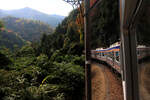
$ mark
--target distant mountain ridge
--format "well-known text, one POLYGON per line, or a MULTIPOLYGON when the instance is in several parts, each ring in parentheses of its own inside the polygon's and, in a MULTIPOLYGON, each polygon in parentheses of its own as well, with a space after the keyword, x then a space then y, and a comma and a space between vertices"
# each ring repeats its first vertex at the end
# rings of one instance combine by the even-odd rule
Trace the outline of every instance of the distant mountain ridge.
POLYGON ((61 23, 61 22, 65 17, 66 16, 54 15, 49 15, 33 9, 28 7, 25 7, 25 8, 14 10, 0 10, 0 17, 13 16, 13 17, 22 18, 34 20, 39 20, 50 25, 50 26, 55 27, 60 23, 61 23))

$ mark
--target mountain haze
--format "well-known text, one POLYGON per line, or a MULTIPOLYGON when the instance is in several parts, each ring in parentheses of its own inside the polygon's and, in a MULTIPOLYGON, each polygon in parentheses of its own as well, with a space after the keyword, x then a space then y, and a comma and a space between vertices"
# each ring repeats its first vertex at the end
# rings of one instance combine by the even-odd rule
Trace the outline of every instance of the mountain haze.
POLYGON ((52 27, 56 27, 60 22, 61 24, 61 22, 64 18, 64 16, 56 15, 49 15, 33 9, 28 7, 25 7, 25 8, 14 10, 0 10, 0 17, 13 16, 13 17, 22 18, 34 20, 39 20, 52 26, 52 27))

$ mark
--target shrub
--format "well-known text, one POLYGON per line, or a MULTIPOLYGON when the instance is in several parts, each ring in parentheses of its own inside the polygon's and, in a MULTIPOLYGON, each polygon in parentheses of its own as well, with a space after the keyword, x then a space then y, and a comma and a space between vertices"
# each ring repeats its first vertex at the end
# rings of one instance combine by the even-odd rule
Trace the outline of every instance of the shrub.
POLYGON ((72 100, 78 100, 83 96, 84 82, 84 71, 82 67, 81 66, 70 63, 66 63, 64 62, 60 63, 54 62, 55 70, 54 69, 52 74, 51 72, 50 75, 46 77, 43 81, 45 81, 42 83, 45 83, 47 81, 48 84, 56 84, 60 86, 62 86, 61 92, 62 90, 65 95, 65 98, 69 98, 68 97, 72 100))
POLYGON ((16 53, 17 58, 18 57, 30 57, 31 55, 31 57, 35 56, 34 51, 34 50, 29 44, 24 46, 16 53))
POLYGON ((10 59, 4 55, 5 54, 0 53, 0 68, 8 69, 8 65, 12 63, 10 59))

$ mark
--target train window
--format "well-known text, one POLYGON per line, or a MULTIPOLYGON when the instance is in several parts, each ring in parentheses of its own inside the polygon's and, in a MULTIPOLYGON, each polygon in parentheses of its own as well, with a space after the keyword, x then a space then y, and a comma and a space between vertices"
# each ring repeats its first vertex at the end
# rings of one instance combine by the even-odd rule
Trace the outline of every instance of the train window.
POLYGON ((139 15, 136 26, 137 43, 138 44, 137 46, 137 50, 138 66, 139 83, 139 92, 140 100, 150 100, 150 17, 149 19, 150 13, 150 0, 143 0, 143 2, 140 10, 139 15))
POLYGON ((110 59, 112 55, 110 51, 109 54, 110 59))
POLYGON ((116 54, 116 60, 119 61, 120 61, 119 54, 118 50, 115 54, 116 54))
POLYGON ((101 53, 99 53, 99 56, 101 56, 101 53))
POLYGON ((110 57, 110 52, 108 52, 108 57, 110 57))
POLYGON ((105 56, 108 56, 108 54, 109 53, 105 52, 105 56))
POLYGON ((106 56, 106 53, 104 51, 104 56, 106 56))
POLYGON ((140 56, 140 51, 141 50, 137 49, 137 55, 140 56))
POLYGON ((104 56, 104 53, 102 53, 102 56, 104 56))
POLYGON ((117 56, 119 56, 119 52, 117 50, 116 55, 117 56))
POLYGON ((111 56, 109 57, 113 58, 113 52, 111 52, 111 56))
POLYGON ((104 52, 104 56, 106 56, 106 52, 104 52))

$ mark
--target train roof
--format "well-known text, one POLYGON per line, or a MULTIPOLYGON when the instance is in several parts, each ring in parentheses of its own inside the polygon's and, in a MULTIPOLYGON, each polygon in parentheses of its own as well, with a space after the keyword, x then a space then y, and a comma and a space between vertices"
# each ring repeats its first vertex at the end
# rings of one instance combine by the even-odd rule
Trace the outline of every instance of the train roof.
POLYGON ((116 49, 120 49, 120 44, 119 46, 115 46, 110 48, 98 50, 95 51, 104 51, 116 49))

